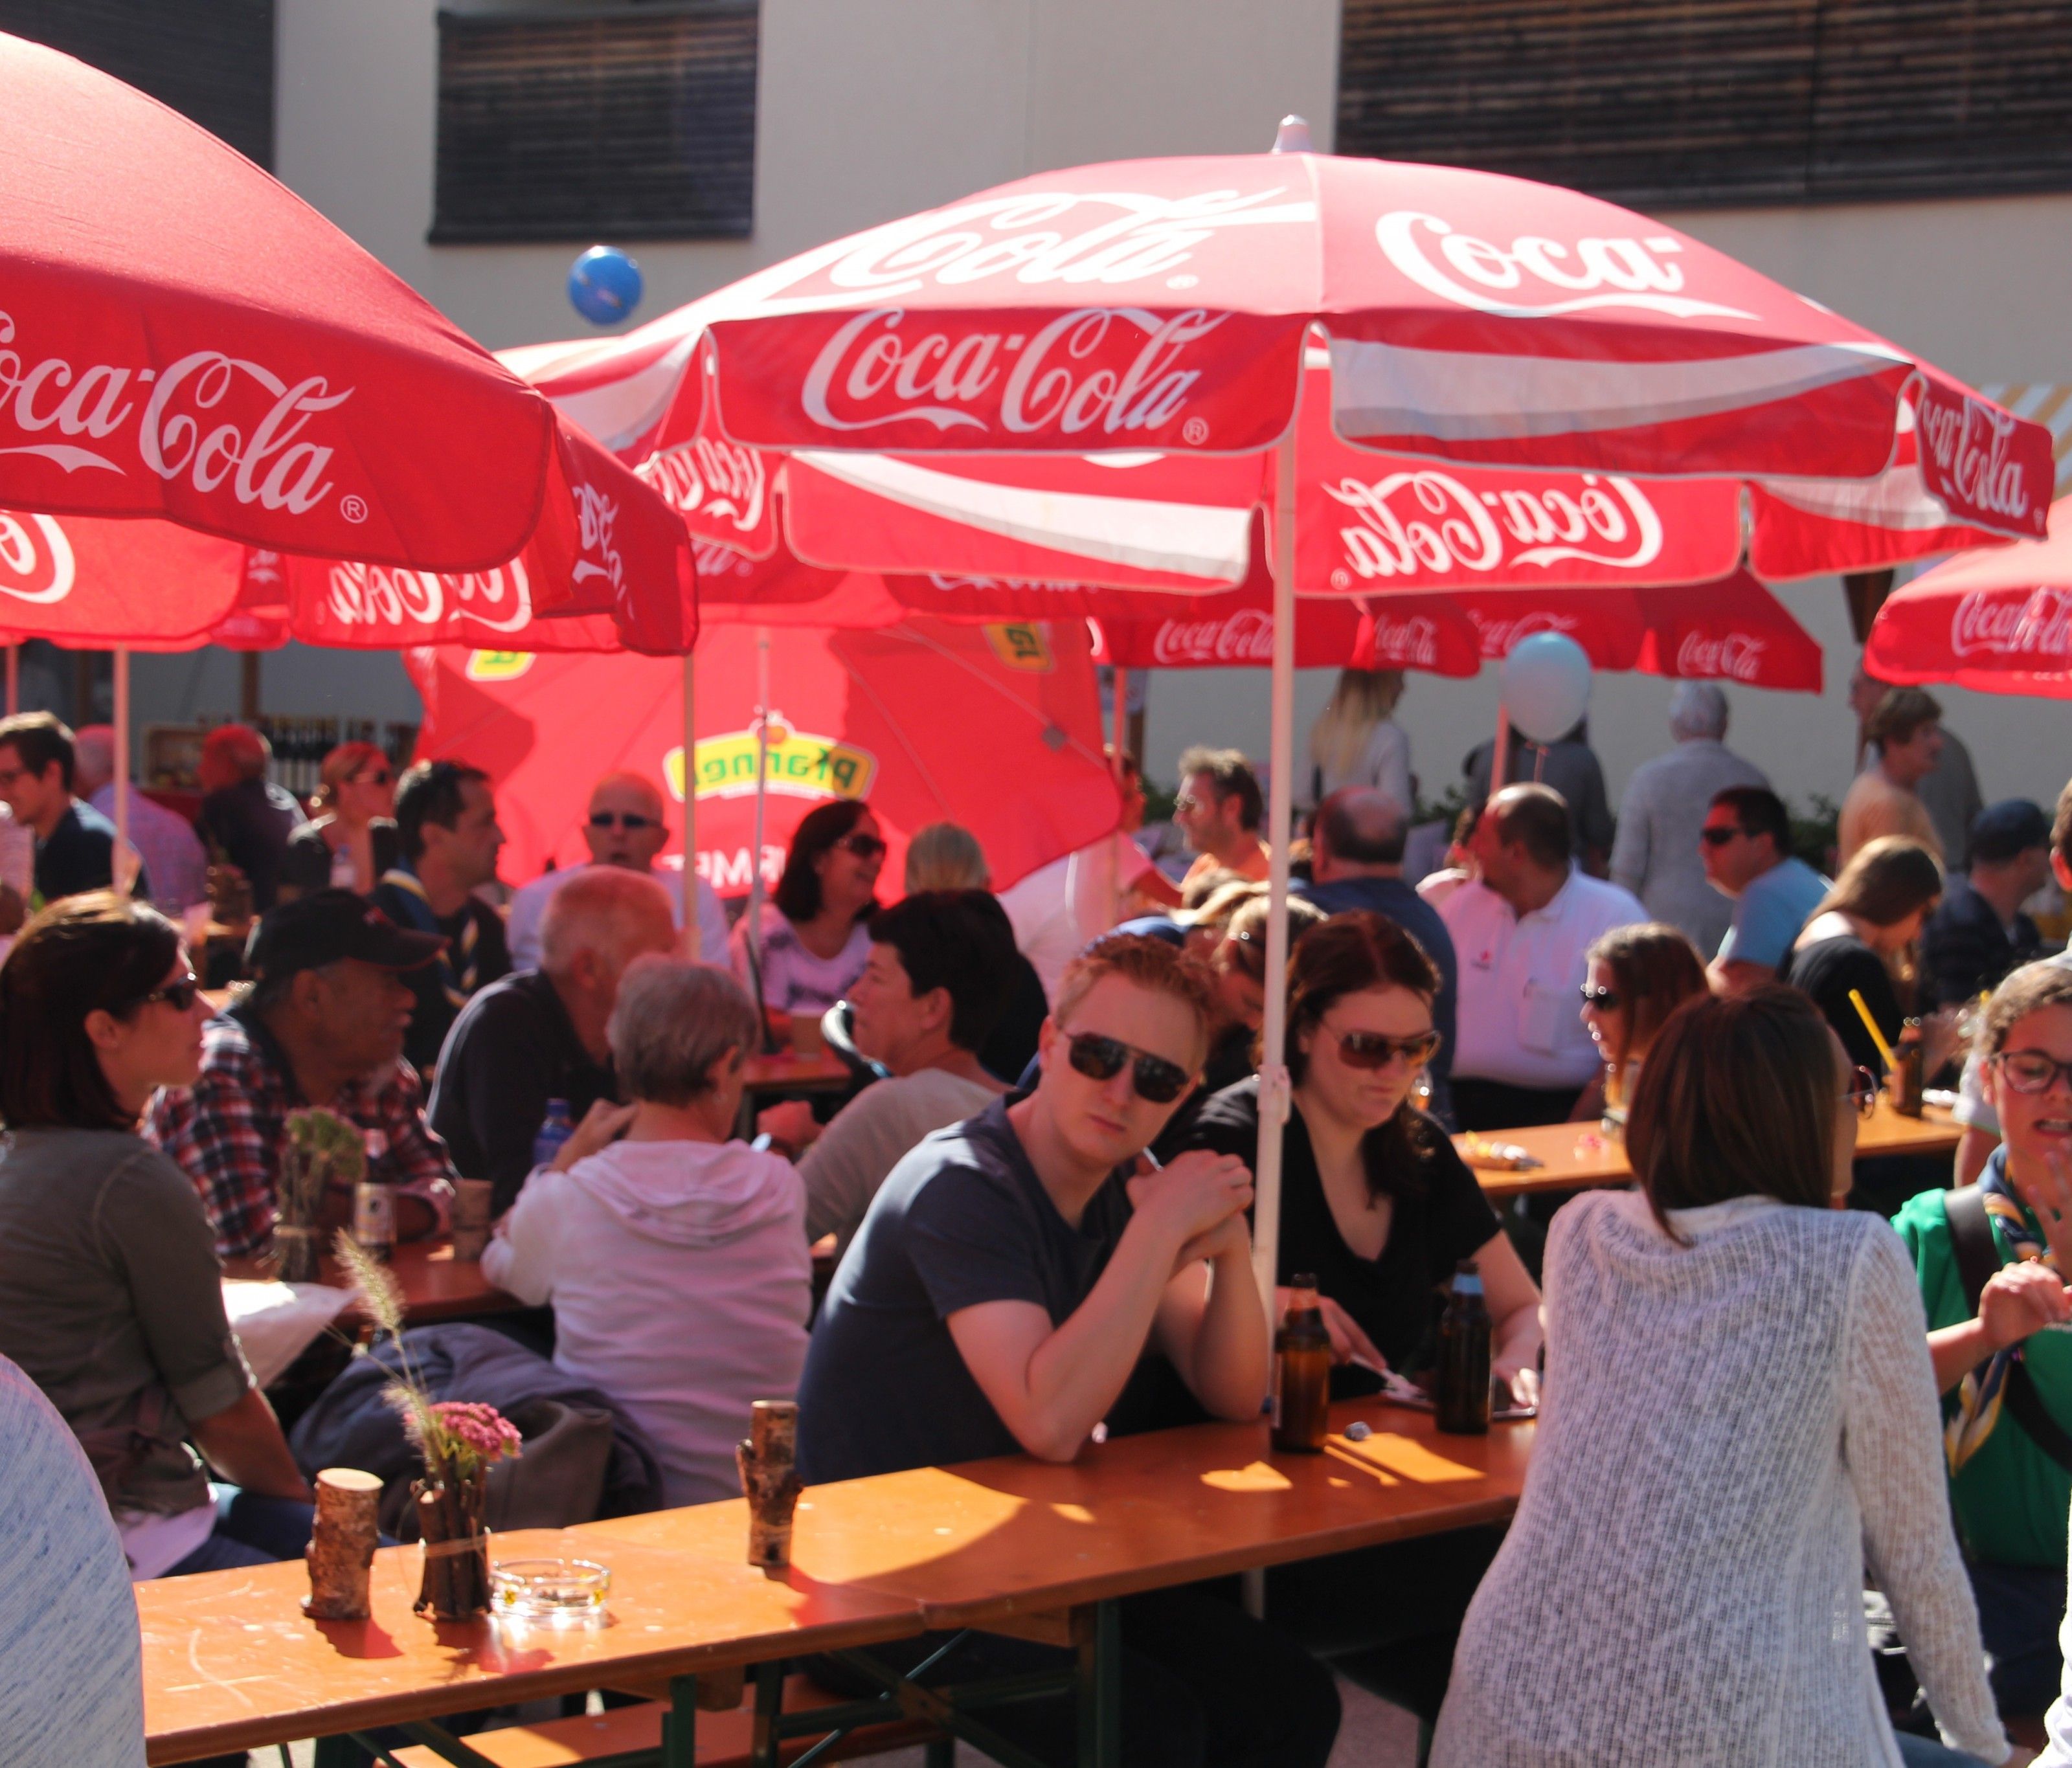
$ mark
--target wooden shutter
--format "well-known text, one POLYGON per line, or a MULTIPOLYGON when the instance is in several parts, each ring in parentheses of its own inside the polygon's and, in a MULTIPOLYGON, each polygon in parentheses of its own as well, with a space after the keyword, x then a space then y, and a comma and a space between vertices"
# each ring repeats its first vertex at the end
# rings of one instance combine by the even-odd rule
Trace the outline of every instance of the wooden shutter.
POLYGON ((1782 202, 2072 187, 2072 6, 2012 0, 1343 0, 1337 144, 1339 152, 1465 165, 1560 183, 1638 206, 1782 202))
POLYGON ((705 0, 692 6, 598 7, 545 13, 441 13, 434 242, 746 237, 752 224, 758 11, 755 0, 705 0))
POLYGON ((271 168, 273 150, 274 0, 0 0, 0 30, 60 49, 148 93, 212 132, 262 167, 271 168))

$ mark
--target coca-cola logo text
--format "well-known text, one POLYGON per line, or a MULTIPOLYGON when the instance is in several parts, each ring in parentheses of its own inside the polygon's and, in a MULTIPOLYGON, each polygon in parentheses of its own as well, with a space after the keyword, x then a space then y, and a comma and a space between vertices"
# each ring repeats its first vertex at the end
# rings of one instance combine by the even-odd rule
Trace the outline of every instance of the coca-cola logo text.
POLYGON ((1694 631, 1686 633, 1679 644, 1675 660, 1675 673, 1681 677, 1729 680, 1750 684, 1758 681, 1762 660, 1767 646, 1767 640, 1746 633, 1731 632, 1715 637, 1694 631))
POLYGON ((528 623, 532 614, 528 576, 522 561, 482 572, 442 574, 354 562, 335 563, 329 569, 329 604, 333 616, 344 625, 387 627, 409 625, 436 626, 449 617, 466 617, 478 627, 495 632, 514 632, 528 623))
POLYGON ((2029 590, 1971 591, 1962 597, 1951 619, 1951 648, 1959 660, 1984 656, 2032 660, 2045 673, 2072 667, 2072 593, 2049 587, 2029 590))
MULTIPOLYGON (((113 440, 134 417, 136 428, 127 445, 146 467, 168 482, 183 480, 199 493, 212 493, 226 486, 239 504, 306 514, 330 495, 332 447, 300 438, 313 415, 335 409, 352 396, 352 388, 334 392, 321 375, 289 383, 259 363, 216 351, 191 352, 161 370, 96 364, 80 369, 56 356, 30 361, 14 348, 0 347, 0 420, 18 434, 64 437, 0 446, 0 454, 40 455, 70 473, 87 470, 127 473, 113 440)), ((365 520, 364 500, 350 494, 339 500, 339 512, 349 520, 365 520)), ((0 347, 14 343, 17 331, 11 316, 0 312, 0 347)))
POLYGON ((76 580, 75 559, 68 539, 57 521, 45 515, 0 512, 0 594, 16 601, 43 606, 61 602, 70 594, 76 580))
POLYGON ((2020 463, 2011 456, 2019 421, 2011 415, 1970 398, 1947 401, 1929 392, 1922 397, 1917 421, 1922 452, 1938 469, 1949 491, 1975 512, 1996 514, 2018 520, 2029 516, 2033 501, 2020 463))
POLYGON ((993 424, 976 407, 983 400, 1008 435, 1026 436, 1046 431, 1099 442, 1103 438, 1148 436, 1170 424, 1183 409, 1201 372, 1178 365, 1188 346, 1215 331, 1227 317, 1197 308, 1163 316, 1140 310, 1086 307, 1064 311, 1034 331, 927 330, 897 306, 872 308, 847 320, 824 345, 805 378, 800 397, 808 416, 824 429, 857 432, 905 421, 927 423, 939 432, 987 433, 993 424))
POLYGON ((1466 611, 1477 630, 1482 656, 1486 659, 1504 659, 1519 641, 1534 634, 1548 631, 1572 635, 1581 624, 1576 617, 1547 610, 1534 610, 1513 616, 1498 617, 1471 607, 1466 611))
POLYGON ((1424 468, 1392 472, 1372 483, 1348 475, 1322 488, 1357 519, 1338 530, 1346 566, 1333 573, 1334 585, 1466 573, 1487 574, 1507 567, 1548 567, 1565 561, 1580 561, 1639 571, 1661 555, 1664 532, 1660 517, 1639 486, 1630 479, 1582 475, 1579 488, 1511 487, 1478 492, 1444 471, 1424 468))
POLYGON ((573 486, 578 523, 580 549, 587 557, 577 560, 571 574, 577 584, 599 577, 604 578, 615 591, 623 588, 623 570, 621 556, 612 543, 619 505, 586 482, 575 482, 573 486))
POLYGON ((1205 619, 1170 619, 1161 623, 1153 642, 1153 661, 1157 666, 1230 664, 1260 664, 1271 663, 1275 624, 1270 613, 1253 608, 1205 619))
POLYGON ((757 529, 767 505, 767 475, 760 451, 701 434, 684 445, 652 456, 637 469, 638 475, 680 512, 728 524, 743 534, 757 529))
POLYGON ((1385 613, 1376 613, 1372 617, 1372 668, 1437 668, 1438 661, 1438 627, 1429 616, 1419 615, 1398 620, 1390 619, 1385 613))
POLYGON ((1439 216, 1411 209, 1384 213, 1375 223, 1376 241, 1392 265, 1420 287, 1458 306, 1503 317, 1541 319, 1606 308, 1637 309, 1674 317, 1755 318, 1742 310, 1684 294, 1684 269, 1676 261, 1684 243, 1672 236, 1585 236, 1568 245, 1536 235, 1520 235, 1506 246, 1463 233, 1439 216))

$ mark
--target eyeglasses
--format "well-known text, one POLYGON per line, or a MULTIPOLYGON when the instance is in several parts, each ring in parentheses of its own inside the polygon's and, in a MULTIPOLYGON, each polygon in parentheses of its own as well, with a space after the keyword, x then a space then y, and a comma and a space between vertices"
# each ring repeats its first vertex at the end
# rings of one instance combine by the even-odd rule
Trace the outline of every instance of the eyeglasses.
POLYGON ((1177 795, 1174 801, 1174 808, 1176 815, 1189 813, 1202 808, 1202 801, 1189 793, 1182 792, 1177 795))
POLYGON ((1868 1118, 1875 1111, 1880 1091, 1877 1079, 1868 1068, 1859 1065, 1851 1069, 1848 1085, 1844 1096, 1860 1118, 1868 1118))
POLYGON ((191 1010, 200 992, 199 981, 191 972, 182 981, 163 987, 141 997, 137 1005, 142 1006, 162 1002, 173 1008, 175 1012, 184 1014, 191 1010))
POLYGON ((627 813, 598 811, 590 814, 588 819, 589 826, 600 829, 621 828, 629 832, 637 832, 657 826, 657 820, 640 813, 627 813))
POLYGON ((1745 832, 1737 825, 1708 825, 1701 828, 1699 837, 1706 846, 1721 847, 1745 832))
POLYGON ((1439 1050, 1443 1038, 1435 1030, 1401 1038, 1367 1030, 1332 1032, 1327 1026, 1318 1028, 1336 1038, 1340 1057, 1347 1067, 1366 1071, 1380 1071, 1400 1057, 1414 1070, 1425 1067, 1439 1050))
POLYGON ((2038 1051, 2002 1051, 1992 1058, 2006 1083, 2016 1092, 2026 1095, 2041 1094, 2049 1091, 2061 1076, 2072 1085, 2072 1063, 2058 1061, 2038 1051))
POLYGON ((1168 1059, 1138 1049, 1122 1041, 1100 1034, 1067 1033, 1068 1059, 1074 1071, 1100 1082, 1109 1081, 1132 1063, 1132 1083, 1136 1093, 1152 1104, 1173 1103, 1189 1085, 1189 1071, 1168 1059))
POLYGON ((886 843, 878 837, 863 833, 853 833, 832 844, 834 847, 848 852, 861 861, 867 861, 882 857, 886 851, 886 843))
POLYGON ((1579 989, 1579 994, 1585 1006, 1595 1008, 1601 1011, 1611 1012, 1618 1010, 1622 1004, 1622 997, 1614 989, 1585 984, 1579 989))

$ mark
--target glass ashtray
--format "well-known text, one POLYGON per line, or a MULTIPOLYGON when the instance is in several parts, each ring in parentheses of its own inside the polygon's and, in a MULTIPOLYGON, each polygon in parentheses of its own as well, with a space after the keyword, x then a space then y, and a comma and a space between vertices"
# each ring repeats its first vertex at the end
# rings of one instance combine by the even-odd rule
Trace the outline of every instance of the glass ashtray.
POLYGON ((599 1563, 580 1559, 542 1558, 507 1560, 491 1564, 489 1578, 491 1614, 498 1618, 551 1627, 578 1627, 601 1624, 610 1582, 610 1569, 599 1563))

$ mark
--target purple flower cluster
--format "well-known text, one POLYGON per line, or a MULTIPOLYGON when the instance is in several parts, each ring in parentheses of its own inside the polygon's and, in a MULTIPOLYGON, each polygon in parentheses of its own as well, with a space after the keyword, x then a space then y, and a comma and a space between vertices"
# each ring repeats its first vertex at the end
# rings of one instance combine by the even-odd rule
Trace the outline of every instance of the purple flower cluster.
POLYGON ((450 1401, 435 1403, 430 1408, 442 1433, 448 1438, 448 1453, 474 1457, 486 1466, 508 1455, 520 1455, 522 1441, 520 1433, 493 1407, 484 1404, 450 1401))

